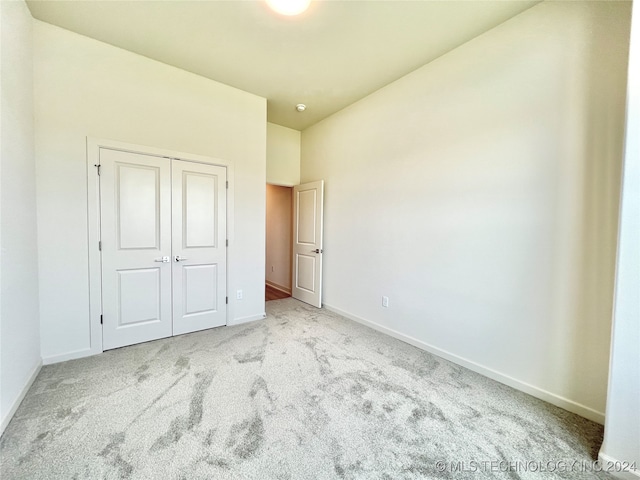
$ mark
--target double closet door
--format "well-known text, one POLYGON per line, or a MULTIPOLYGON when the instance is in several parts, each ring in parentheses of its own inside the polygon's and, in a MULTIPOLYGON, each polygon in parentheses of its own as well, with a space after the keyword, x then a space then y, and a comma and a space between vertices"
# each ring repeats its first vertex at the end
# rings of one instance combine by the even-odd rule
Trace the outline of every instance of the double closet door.
POLYGON ((149 155, 100 148, 100 177, 103 346, 105 350, 214 327, 226 324, 226 168, 149 155))

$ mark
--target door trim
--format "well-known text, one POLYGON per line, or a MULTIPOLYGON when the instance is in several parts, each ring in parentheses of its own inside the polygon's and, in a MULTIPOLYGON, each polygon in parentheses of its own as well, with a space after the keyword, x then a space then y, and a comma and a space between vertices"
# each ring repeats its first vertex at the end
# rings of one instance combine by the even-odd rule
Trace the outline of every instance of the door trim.
MULTIPOLYGON (((234 165, 232 161, 224 160, 200 155, 126 143, 114 140, 86 137, 87 177, 87 229, 89 300, 90 350, 82 350, 78 357, 98 354, 103 352, 101 317, 102 307, 101 258, 98 246, 100 239, 100 198, 99 179, 97 169, 100 148, 142 154, 154 157, 176 159, 198 163, 225 167, 227 171, 227 180, 229 185, 227 191, 227 237, 230 242, 226 252, 227 272, 226 281, 227 295, 233 288, 232 264, 234 243, 234 165)), ((227 325, 231 324, 234 317, 234 305, 232 301, 227 305, 226 320, 227 325)))

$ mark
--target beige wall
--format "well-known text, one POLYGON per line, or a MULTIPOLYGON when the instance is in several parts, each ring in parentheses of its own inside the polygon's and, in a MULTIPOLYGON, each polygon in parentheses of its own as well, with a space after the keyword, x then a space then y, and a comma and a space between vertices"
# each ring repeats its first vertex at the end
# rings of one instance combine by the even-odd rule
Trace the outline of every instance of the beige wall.
POLYGON ((33 109, 32 19, 25 3, 21 1, 8 2, 0 1, 1 82, 0 118, 0 218, 0 242, 1 246, 0 265, 0 435, 11 419, 30 383, 35 377, 41 364, 38 300, 37 243, 33 109))
POLYGON ((630 2, 544 2, 302 132, 301 181, 326 180, 324 302, 328 306, 504 382, 600 422, 604 421, 623 130, 630 2), (390 298, 390 308, 380 306, 383 294, 390 298))
POLYGON ((278 185, 293 186, 300 184, 300 142, 301 134, 299 131, 271 123, 267 123, 267 164, 266 171, 267 183, 278 185))
POLYGON ((37 187, 39 246, 40 298, 42 337, 42 355, 47 363, 86 354, 89 346, 86 137, 100 138, 217 158, 233 162, 234 180, 234 228, 229 233, 229 306, 233 323, 262 318, 264 311, 266 132, 266 100, 256 96, 47 24, 35 20, 35 98, 37 187), (235 289, 243 289, 244 300, 236 300, 235 289))
POLYGON ((291 292, 291 268, 292 246, 292 188, 272 185, 267 185, 266 198, 266 282, 291 292))

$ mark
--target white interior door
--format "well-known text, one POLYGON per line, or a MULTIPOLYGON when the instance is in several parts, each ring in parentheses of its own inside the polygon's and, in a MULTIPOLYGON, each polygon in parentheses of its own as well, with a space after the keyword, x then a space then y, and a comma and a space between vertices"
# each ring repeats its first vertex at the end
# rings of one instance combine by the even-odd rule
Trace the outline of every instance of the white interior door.
POLYGON ((226 321, 226 168, 148 155, 100 148, 100 164, 103 350, 224 325, 226 321))
POLYGON ((102 286, 103 302, 103 346, 105 350, 170 336, 172 332, 171 307, 171 172, 169 159, 107 149, 100 149, 101 180, 100 184, 101 202, 102 286))
POLYGON ((324 180, 305 184, 294 187, 294 214, 293 237, 292 282, 292 297, 320 308, 322 304, 322 271, 323 227, 323 198, 324 180))
POLYGON ((226 168, 183 161, 173 160, 172 168, 173 224, 172 244, 173 286, 173 331, 174 335, 220 326, 226 324, 226 168))

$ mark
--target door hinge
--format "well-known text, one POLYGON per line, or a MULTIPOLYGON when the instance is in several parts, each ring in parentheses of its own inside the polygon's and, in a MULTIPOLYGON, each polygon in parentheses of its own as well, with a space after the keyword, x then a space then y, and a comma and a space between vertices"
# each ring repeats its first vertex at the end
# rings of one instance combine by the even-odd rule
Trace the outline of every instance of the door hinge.
POLYGON ((102 326, 103 322, 103 316, 101 313, 100 318, 100 323, 102 326))
POLYGON ((228 297, 227 295, 225 303, 228 304, 228 297))
POLYGON ((101 174, 101 166, 102 165, 98 164, 93 165, 97 168, 97 173, 99 177, 101 174))
POLYGON ((99 251, 101 251, 101 241, 97 242, 99 243, 99 251))
POLYGON ((226 189, 230 188, 229 187, 229 183, 230 182, 226 181, 226 189))
POLYGON ((229 245, 229 241, 230 240, 226 239, 226 247, 230 246, 229 245))

